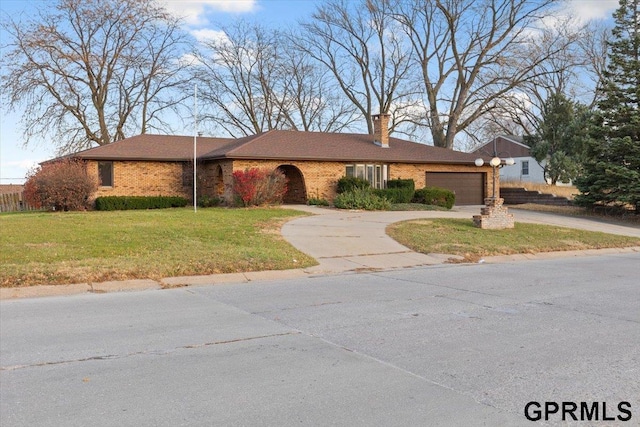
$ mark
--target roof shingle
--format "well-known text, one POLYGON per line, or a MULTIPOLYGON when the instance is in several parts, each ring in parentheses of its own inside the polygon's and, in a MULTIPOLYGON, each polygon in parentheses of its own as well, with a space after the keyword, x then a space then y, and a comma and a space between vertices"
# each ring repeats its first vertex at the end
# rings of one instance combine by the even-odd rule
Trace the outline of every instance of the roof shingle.
MULTIPOLYGON (((197 137, 197 155, 199 159, 252 159, 342 161, 383 162, 396 163, 445 163, 468 164, 474 163, 476 155, 431 146, 390 137, 389 148, 383 148, 373 143, 373 136, 365 134, 328 133, 274 130, 238 139, 226 138, 197 137)), ((193 158, 193 136, 175 136, 146 134, 129 138, 104 146, 94 148, 77 153, 75 157, 94 160, 138 160, 161 161, 187 161, 193 158)))

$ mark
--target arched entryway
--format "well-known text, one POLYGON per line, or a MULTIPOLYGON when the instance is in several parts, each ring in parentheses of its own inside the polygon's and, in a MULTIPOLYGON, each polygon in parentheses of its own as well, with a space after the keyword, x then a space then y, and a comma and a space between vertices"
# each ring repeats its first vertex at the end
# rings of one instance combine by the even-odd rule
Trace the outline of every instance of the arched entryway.
POLYGON ((283 172, 288 180, 287 186, 288 188, 287 192, 284 197, 283 203, 288 204, 305 204, 307 200, 306 189, 304 178, 301 171, 296 166, 290 165, 282 165, 277 168, 283 172))

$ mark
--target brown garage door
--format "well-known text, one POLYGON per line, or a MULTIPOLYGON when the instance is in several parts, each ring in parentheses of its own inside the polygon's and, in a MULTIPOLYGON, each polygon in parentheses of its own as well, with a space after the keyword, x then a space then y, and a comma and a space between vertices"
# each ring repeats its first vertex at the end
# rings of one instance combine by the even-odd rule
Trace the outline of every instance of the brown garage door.
POLYGON ((426 180, 427 186, 434 186, 448 189, 454 192, 456 196, 455 205, 482 205, 484 202, 484 173, 464 173, 442 172, 426 172, 426 180))

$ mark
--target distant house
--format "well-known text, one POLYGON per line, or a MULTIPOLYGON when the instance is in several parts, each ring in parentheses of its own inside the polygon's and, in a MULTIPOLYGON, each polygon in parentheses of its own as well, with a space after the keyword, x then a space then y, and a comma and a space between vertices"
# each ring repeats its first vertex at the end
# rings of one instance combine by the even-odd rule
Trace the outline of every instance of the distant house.
POLYGON ((72 156, 86 161, 89 172, 97 177, 100 183, 97 196, 120 195, 180 195, 192 199, 194 143, 195 138, 198 174, 198 194, 221 197, 230 201, 232 194, 232 172, 249 168, 279 168, 288 178, 288 192, 285 197, 285 203, 305 203, 310 197, 331 200, 335 197, 337 180, 346 175, 364 178, 377 188, 385 188, 387 180, 399 178, 413 178, 417 188, 436 186, 448 188, 456 193, 456 205, 481 205, 491 188, 492 170, 489 166, 477 167, 474 162, 476 155, 388 137, 388 115, 376 115, 374 119, 375 135, 360 134, 308 132, 274 130, 238 139, 184 136, 152 135, 144 134, 77 153, 72 156))
POLYGON ((544 161, 540 165, 537 161, 530 153, 530 147, 524 143, 523 138, 519 136, 505 135, 497 137, 472 152, 477 155, 491 155, 495 152, 502 158, 510 157, 515 160, 515 164, 510 166, 501 167, 500 176, 501 181, 538 183, 542 184, 546 183, 544 175, 544 161))

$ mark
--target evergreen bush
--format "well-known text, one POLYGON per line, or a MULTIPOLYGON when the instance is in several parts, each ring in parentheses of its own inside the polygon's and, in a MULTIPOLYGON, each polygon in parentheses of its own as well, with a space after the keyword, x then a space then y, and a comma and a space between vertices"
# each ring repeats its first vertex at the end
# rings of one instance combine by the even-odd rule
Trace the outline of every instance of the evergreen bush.
POLYGON ((357 189, 367 189, 371 188, 370 183, 364 179, 355 177, 348 176, 344 176, 338 180, 337 185, 337 194, 345 193, 357 189))
POLYGON ((106 196, 95 199, 95 209, 102 211, 127 210, 161 209, 165 208, 184 207, 189 204, 189 200, 183 197, 175 196, 106 196))
POLYGON ((416 189, 412 202, 443 207, 451 209, 455 203, 455 194, 451 191, 443 188, 435 187, 427 187, 417 190, 416 189))
POLYGON ((373 192, 370 188, 368 189, 357 188, 350 191, 338 194, 334 200, 335 207, 342 209, 352 209, 375 210, 389 210, 391 207, 391 202, 387 199, 379 196, 373 192))

